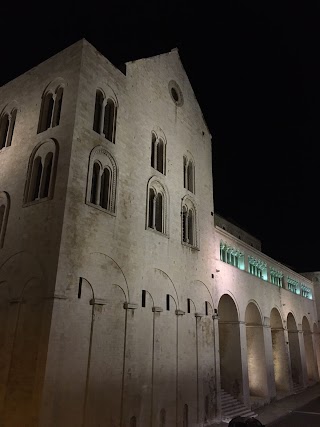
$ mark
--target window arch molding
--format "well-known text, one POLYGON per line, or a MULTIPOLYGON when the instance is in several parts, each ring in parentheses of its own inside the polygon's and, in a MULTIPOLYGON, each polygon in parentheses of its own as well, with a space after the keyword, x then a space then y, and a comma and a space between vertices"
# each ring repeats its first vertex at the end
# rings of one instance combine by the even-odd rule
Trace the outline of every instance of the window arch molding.
POLYGON ((30 156, 28 166, 27 177, 24 194, 24 205, 27 205, 52 199, 54 194, 54 190, 57 166, 59 150, 59 146, 57 141, 53 139, 48 139, 37 144, 30 156))
POLYGON ((158 126, 152 130, 151 135, 151 166, 158 171, 164 175, 166 175, 166 155, 167 141, 164 133, 158 126))
POLYGON ((11 146, 12 142, 18 109, 18 105, 16 101, 12 101, 4 107, 0 114, 0 150, 7 147, 11 146))
POLYGON ((183 176, 184 188, 191 192, 191 193, 195 194, 195 163, 194 159, 192 155, 188 150, 183 156, 183 176))
POLYGON ((181 203, 181 238, 182 244, 193 247, 194 248, 199 249, 199 234, 198 229, 197 208, 194 201, 188 196, 183 196, 181 203))
POLYGON ((10 198, 8 193, 4 191, 0 191, 0 248, 2 248, 3 247, 6 230, 7 223, 10 207, 10 198))
POLYGON ((146 219, 146 229, 158 232, 168 237, 169 237, 169 226, 168 228, 169 220, 169 194, 167 189, 165 185, 159 181, 158 176, 154 176, 149 179, 147 187, 146 219))
POLYGON ((89 159, 88 173, 86 197, 86 204, 115 215, 116 211, 116 195, 118 175, 118 168, 116 162, 113 157, 105 147, 98 145, 91 151, 89 159))
POLYGON ((99 86, 96 88, 95 99, 94 111, 93 124, 93 130, 102 136, 106 138, 109 142, 115 143, 116 133, 116 126, 118 107, 119 105, 117 97, 114 91, 108 86, 103 87, 99 86))
POLYGON ((61 113, 63 97, 64 90, 66 85, 62 78, 56 78, 51 82, 47 85, 42 94, 41 100, 41 104, 39 116, 38 129, 37 133, 41 133, 50 128, 57 127, 60 123, 61 113))

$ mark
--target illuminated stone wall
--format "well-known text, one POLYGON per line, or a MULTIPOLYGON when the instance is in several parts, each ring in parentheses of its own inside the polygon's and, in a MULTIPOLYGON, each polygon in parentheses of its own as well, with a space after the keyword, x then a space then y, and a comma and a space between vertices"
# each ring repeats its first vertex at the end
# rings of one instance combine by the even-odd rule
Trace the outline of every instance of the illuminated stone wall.
MULTIPOLYGON (((161 55, 129 62, 120 71, 84 39, 0 88, 0 111, 13 101, 18 109, 12 145, 0 151, 0 191, 9 193, 10 206, 3 245, 0 251, 0 427, 19 427, 23 425, 52 427, 79 426, 201 426, 221 418, 220 381, 227 391, 249 406, 266 403, 280 392, 292 393, 292 367, 298 366, 298 380, 302 385, 317 380, 316 365, 312 358, 316 312, 314 300, 307 299, 271 284, 269 271, 265 281, 248 273, 248 255, 281 271, 285 268, 262 254, 259 240, 231 224, 224 231, 218 219, 214 224, 211 138, 195 96, 176 49, 161 55), (24 195, 30 157, 37 145, 49 140, 56 147, 57 157, 53 195, 47 199, 26 203, 24 195), (90 197, 93 156, 108 157, 114 178, 114 206, 108 210, 95 206, 90 197), (93 130, 96 90, 113 98, 117 107, 115 143, 93 130), (41 100, 46 88, 59 84, 64 85, 60 124, 37 134, 41 100), (163 234, 148 227, 148 190, 151 184, 162 189, 164 197, 163 234), (193 245, 182 243, 182 220, 183 204, 194 207, 197 219, 193 245), (165 175, 151 166, 152 131, 165 141, 165 175), (245 254, 241 270, 220 260, 220 240, 245 254), (184 189, 183 156, 194 161, 195 192, 184 189), (290 313, 292 317, 289 329, 286 322, 290 313)), ((300 276, 290 270, 289 275, 298 280, 300 276)))

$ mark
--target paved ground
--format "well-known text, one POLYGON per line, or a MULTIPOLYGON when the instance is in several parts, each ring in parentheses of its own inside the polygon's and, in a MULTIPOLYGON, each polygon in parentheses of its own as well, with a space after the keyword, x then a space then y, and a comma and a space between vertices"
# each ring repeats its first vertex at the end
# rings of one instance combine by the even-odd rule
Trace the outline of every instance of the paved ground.
POLYGON ((319 398, 314 399, 309 403, 298 408, 289 414, 284 416, 268 425, 274 427, 304 427, 302 426, 311 427, 320 427, 320 396, 319 398))
MULTIPOLYGON (((320 427, 320 399, 320 383, 317 384, 308 388, 302 392, 273 402, 260 408, 254 410, 254 412, 258 414, 258 420, 264 425, 270 427, 320 427)), ((209 427, 227 427, 229 423, 221 423, 219 424, 213 424, 209 427)))

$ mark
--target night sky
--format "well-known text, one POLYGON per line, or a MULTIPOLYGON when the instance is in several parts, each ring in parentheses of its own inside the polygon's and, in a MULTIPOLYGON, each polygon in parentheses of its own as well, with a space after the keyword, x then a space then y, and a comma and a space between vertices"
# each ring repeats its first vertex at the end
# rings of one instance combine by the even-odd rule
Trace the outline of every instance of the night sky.
POLYGON ((319 126, 320 108, 320 2, 249 1, 210 1, 207 6, 201 6, 201 2, 169 1, 124 2, 111 0, 104 2, 87 1, 85 8, 79 4, 55 3, 24 4, 5 2, 2 6, 0 31, 1 51, 0 86, 84 37, 115 65, 132 60, 160 54, 177 47, 212 137, 214 194, 215 211, 261 239, 263 252, 299 272, 320 270, 317 247, 320 237, 318 222, 318 166, 320 134, 319 126))

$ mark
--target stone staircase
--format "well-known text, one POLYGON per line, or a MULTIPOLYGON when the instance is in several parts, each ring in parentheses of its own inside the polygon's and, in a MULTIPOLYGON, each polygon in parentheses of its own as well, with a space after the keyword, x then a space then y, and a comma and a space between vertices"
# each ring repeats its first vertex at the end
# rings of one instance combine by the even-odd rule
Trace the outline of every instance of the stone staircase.
POLYGON ((301 385, 294 382, 293 385, 293 394, 297 394, 300 393, 306 389, 301 385))
POLYGON ((231 419, 238 416, 247 417, 255 417, 259 416, 251 410, 228 393, 225 390, 221 389, 221 403, 222 421, 229 423, 231 419))

